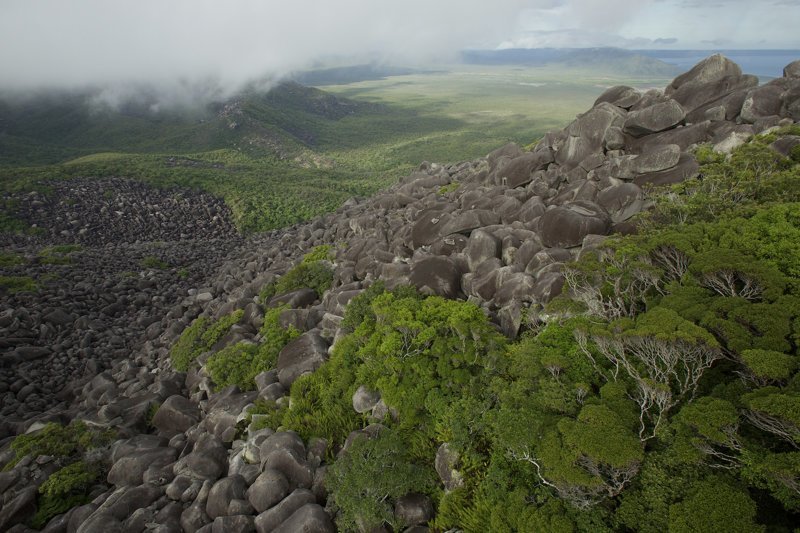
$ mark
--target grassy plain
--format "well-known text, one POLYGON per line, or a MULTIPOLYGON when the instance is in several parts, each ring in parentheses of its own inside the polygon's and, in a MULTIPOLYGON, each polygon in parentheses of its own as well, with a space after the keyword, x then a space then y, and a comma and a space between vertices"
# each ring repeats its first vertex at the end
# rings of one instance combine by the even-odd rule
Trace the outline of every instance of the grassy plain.
MULTIPOLYGON (((473 159, 511 141, 527 146, 547 131, 565 126, 576 114, 585 111, 606 87, 619 84, 663 87, 668 80, 610 77, 596 72, 552 67, 452 66, 438 71, 318 87, 352 104, 339 105, 324 94, 296 87, 266 95, 250 94, 237 98, 241 112, 235 119, 244 125, 235 127, 221 118, 218 109, 202 118, 165 114, 154 117, 109 114, 100 119, 79 118, 68 102, 59 107, 60 117, 49 117, 56 126, 51 132, 47 116, 29 114, 25 136, 6 143, 6 151, 18 145, 18 152, 0 162, 0 189, 22 191, 40 187, 43 180, 79 176, 124 176, 164 187, 178 186, 203 189, 224 198, 233 211, 238 227, 244 231, 259 231, 286 225, 332 210, 349 197, 369 195, 395 181, 425 160, 444 163, 473 159)), ((12 206, 6 206, 3 225, 14 230, 12 206)))

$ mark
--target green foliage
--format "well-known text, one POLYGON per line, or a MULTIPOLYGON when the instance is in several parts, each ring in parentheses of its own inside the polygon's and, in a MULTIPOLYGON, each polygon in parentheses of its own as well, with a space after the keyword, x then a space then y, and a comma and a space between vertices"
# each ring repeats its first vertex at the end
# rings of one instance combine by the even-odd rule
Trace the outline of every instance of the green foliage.
POLYGON ((42 529, 54 517, 65 513, 71 509, 88 503, 91 499, 85 494, 69 494, 62 496, 54 496, 44 495, 39 497, 36 512, 30 520, 30 526, 36 529, 42 529))
MULTIPOLYGON (((294 327, 282 328, 279 322, 281 313, 286 307, 280 307, 269 310, 265 315, 264 323, 261 328, 262 342, 258 344, 243 342, 228 346, 213 354, 206 363, 206 369, 217 387, 222 388, 235 384, 242 390, 253 390, 255 386, 255 377, 260 373, 274 368, 281 349, 300 334, 294 327)), ((236 316, 234 324, 240 320, 242 311, 229 315, 229 324, 236 316)), ((230 326, 219 321, 218 325, 222 324, 225 332, 230 326)), ((213 326, 204 335, 212 332, 213 326)))
POLYGON ((193 321, 191 325, 184 330, 179 338, 172 347, 170 351, 170 355, 173 367, 177 370, 183 372, 187 370, 192 362, 203 352, 202 336, 209 324, 209 319, 205 317, 199 317, 193 321))
POLYGON ((46 481, 39 488, 39 493, 43 495, 51 497, 60 496, 65 496, 71 493, 85 491, 98 479, 98 471, 93 467, 82 461, 77 461, 66 466, 50 475, 46 481))
POLYGON ((147 256, 142 259, 140 263, 143 268, 152 269, 158 269, 162 270, 168 268, 169 268, 169 264, 155 256, 147 256))
POLYGON ((154 402, 149 405, 146 416, 146 426, 149 428, 154 428, 153 424, 153 420, 161 405, 160 402, 154 402))
POLYGON ((350 447, 331 467, 326 478, 326 486, 337 510, 336 523, 341 531, 353 531, 388 524, 394 531, 411 524, 399 524, 395 518, 392 505, 397 499, 410 493, 434 494, 436 487, 436 473, 431 467, 418 463, 409 453, 405 437, 393 430, 383 430, 373 440, 364 436, 355 440, 350 447))
POLYGON ((741 357, 748 369, 757 379, 769 382, 783 382, 789 379, 797 368, 797 362, 796 358, 784 353, 768 350, 751 349, 751 350, 742 350, 741 357))
POLYGON ((319 298, 331 287, 333 280, 333 270, 325 261, 317 259, 306 260, 308 256, 306 256, 303 261, 295 266, 278 279, 264 286, 260 292, 260 299, 262 303, 267 303, 274 295, 282 295, 303 288, 309 288, 315 291, 319 298))
POLYGON ((0 254, 0 267, 11 267, 19 265, 24 263, 24 258, 19 255, 15 253, 2 251, 0 254))
POLYGON ((331 245, 320 245, 315 247, 302 258, 302 263, 312 263, 318 261, 333 261, 335 258, 333 248, 331 245))
POLYGON ((446 421, 452 419, 452 407, 461 398, 479 394, 482 373, 492 372, 501 362, 504 343, 500 335, 491 327, 482 311, 474 305, 432 297, 424 298, 408 288, 379 294, 380 285, 353 299, 356 305, 347 314, 352 324, 358 323, 354 331, 336 344, 329 360, 311 375, 301 377, 292 386, 290 408, 283 414, 282 425, 296 431, 305 438, 316 436, 326 438, 331 446, 341 445, 349 433, 363 422, 363 418, 353 412, 351 401, 354 392, 361 384, 380 392, 386 404, 397 411, 400 429, 419 436, 419 447, 433 454, 433 440, 438 432, 451 432, 446 421))
POLYGON ((82 250, 82 245, 55 245, 43 249, 38 253, 39 263, 44 264, 59 265, 70 264, 73 262, 71 255, 82 250))
POLYGON ((39 496, 37 512, 31 520, 31 526, 39 530, 52 518, 88 501, 88 492, 90 488, 98 479, 100 474, 99 469, 82 461, 77 461, 66 466, 50 475, 47 479, 39 488, 39 496))
POLYGON ((201 340, 202 344, 207 347, 210 348, 229 331, 231 327, 239 322, 244 315, 244 311, 240 309, 229 314, 221 318, 215 323, 211 325, 202 333, 201 340))
POLYGON ((734 487, 721 480, 711 478, 704 481, 698 482, 691 490, 691 495, 680 503, 673 504, 670 509, 669 531, 679 533, 711 533, 719 531, 747 533, 765 531, 764 526, 755 523, 756 513, 756 505, 746 492, 739 488, 734 487))
POLYGON ((232 327, 240 321, 243 315, 243 310, 237 310, 213 323, 206 317, 200 317, 194 320, 190 326, 186 328, 170 350, 170 355, 173 366, 178 371, 185 372, 202 353, 211 349, 232 327))
POLYGON ((437 191, 438 195, 443 196, 455 191, 460 187, 460 182, 453 182, 449 184, 441 186, 437 191))
POLYGON ((106 446, 114 439, 116 433, 112 430, 100 430, 91 428, 81 421, 74 421, 66 426, 55 423, 49 423, 40 430, 35 432, 17 436, 11 443, 11 448, 15 453, 15 457, 4 467, 7 471, 25 457, 29 455, 35 458, 41 455, 53 456, 59 458, 66 458, 73 457, 85 451, 106 446))
POLYGON ((0 289, 12 294, 22 292, 35 292, 38 288, 38 284, 33 278, 26 276, 0 276, 0 289))

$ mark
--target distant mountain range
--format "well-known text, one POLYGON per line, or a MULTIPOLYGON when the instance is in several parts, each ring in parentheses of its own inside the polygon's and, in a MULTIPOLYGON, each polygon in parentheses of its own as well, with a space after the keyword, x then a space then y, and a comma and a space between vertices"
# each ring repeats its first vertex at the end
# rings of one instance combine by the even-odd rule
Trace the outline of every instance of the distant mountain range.
POLYGON ((599 48, 546 48, 524 49, 520 48, 496 50, 470 50, 462 52, 462 60, 468 64, 491 65, 513 65, 536 66, 556 65, 571 68, 588 68, 618 75, 672 77, 681 72, 679 68, 658 59, 633 51, 618 48, 603 47, 599 48))

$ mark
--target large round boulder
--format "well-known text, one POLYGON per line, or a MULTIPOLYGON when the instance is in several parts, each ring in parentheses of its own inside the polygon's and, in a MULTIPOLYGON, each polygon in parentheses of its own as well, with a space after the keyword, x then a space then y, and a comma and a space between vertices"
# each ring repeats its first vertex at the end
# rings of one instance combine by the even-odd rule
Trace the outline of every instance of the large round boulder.
POLYGON ((665 93, 670 96, 680 89, 686 90, 688 87, 704 85, 731 76, 741 76, 742 72, 740 67, 732 61, 720 54, 714 54, 704 59, 698 63, 690 70, 676 77, 666 89, 665 93))
POLYGON ((431 256, 423 259, 413 264, 411 268, 410 283, 424 293, 452 298, 456 298, 461 292, 460 281, 462 272, 451 258, 440 256, 431 256))
POLYGON ((541 238, 544 245, 553 248, 569 248, 581 245, 584 237, 589 234, 607 234, 611 227, 611 220, 606 210, 593 202, 578 201, 563 206, 554 208, 546 212, 540 219, 541 238))
POLYGON ((680 104, 674 100, 667 100, 667 101, 655 104, 640 110, 630 112, 627 116, 624 124, 623 131, 635 137, 640 137, 670 129, 683 122, 686 116, 686 112, 680 104))
POLYGON ((293 382, 302 374, 312 372, 324 363, 327 359, 328 344, 317 332, 313 331, 302 335, 285 346, 279 354, 277 364, 279 382, 288 390, 293 382))

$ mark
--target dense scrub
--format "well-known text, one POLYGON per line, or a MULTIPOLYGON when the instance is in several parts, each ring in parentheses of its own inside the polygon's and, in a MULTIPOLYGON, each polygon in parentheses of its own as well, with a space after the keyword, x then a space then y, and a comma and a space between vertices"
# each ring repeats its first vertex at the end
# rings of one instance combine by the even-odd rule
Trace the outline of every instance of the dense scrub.
POLYGON ((51 458, 56 469, 38 489, 37 510, 31 521, 31 527, 41 528, 53 517, 90 500, 90 488, 104 478, 106 467, 100 459, 104 455, 98 450, 110 445, 116 438, 114 431, 94 429, 79 421, 74 421, 66 427, 55 423, 49 423, 36 433, 18 436, 10 445, 15 454, 14 458, 5 466, 4 470, 9 470, 25 457, 36 458, 42 456, 51 458))
POLYGON ((409 491, 429 495, 436 501, 435 528, 471 531, 793 531, 800 512, 800 382, 797 371, 800 336, 800 169, 797 158, 781 158, 766 146, 774 137, 762 135, 724 159, 701 149, 702 179, 676 186, 641 222, 639 235, 609 238, 602 247, 568 267, 569 292, 540 314, 548 319, 510 345, 495 330, 480 309, 468 303, 421 296, 405 288, 386 293, 378 283, 349 304, 343 327, 349 334, 336 344, 328 363, 294 383, 288 408, 266 407, 271 424, 328 440, 330 457, 346 446, 332 465, 331 498, 343 531, 384 522, 397 527, 387 505, 409 491), (379 393, 386 406, 380 421, 387 429, 366 431, 353 443, 345 443, 349 434, 375 421, 375 413, 356 414, 351 399, 360 386, 379 393), (429 483, 438 449, 444 442, 454 456, 455 480, 446 492, 429 483), (394 466, 373 476, 366 456, 394 466))

